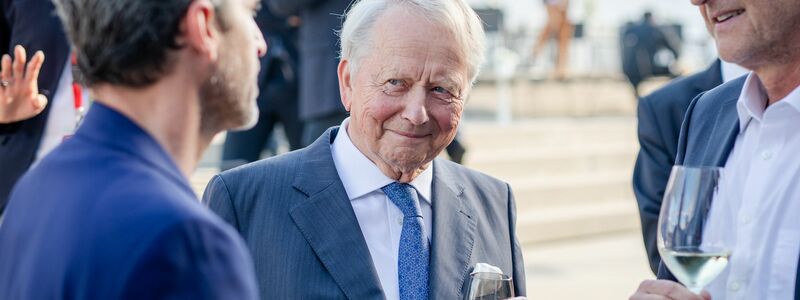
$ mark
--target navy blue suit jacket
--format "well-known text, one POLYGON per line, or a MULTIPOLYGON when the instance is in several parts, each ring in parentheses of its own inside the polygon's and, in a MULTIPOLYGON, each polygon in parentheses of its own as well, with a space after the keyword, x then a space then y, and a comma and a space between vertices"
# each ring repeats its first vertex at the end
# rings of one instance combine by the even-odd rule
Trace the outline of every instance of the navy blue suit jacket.
POLYGON ((257 294, 252 265, 244 243, 230 227, 200 204, 185 178, 162 147, 143 130, 124 116, 99 103, 95 103, 76 135, 56 149, 23 177, 12 192, 5 219, 0 229, 0 299, 256 299, 257 294))
POLYGON ((638 106, 638 138, 640 147, 633 174, 633 188, 639 208, 643 238, 651 269, 655 274, 659 268, 660 258, 656 244, 656 229, 663 196, 671 169, 675 162, 679 135, 681 126, 688 107, 693 99, 699 94, 712 89, 722 83, 720 61, 716 60, 713 64, 703 71, 690 76, 677 79, 649 95, 640 99, 638 106))
MULTIPOLYGON (((680 134, 676 164, 688 166, 724 166, 739 134, 739 120, 736 105, 747 76, 743 76, 735 80, 730 81, 716 88, 702 94, 693 100, 688 109, 680 134)), ((658 278, 677 281, 663 263, 659 266, 658 278)), ((800 263, 795 286, 795 299, 800 299, 800 263)))
POLYGON ((298 15, 303 20, 299 30, 300 68, 299 77, 300 86, 299 115, 302 120, 306 120, 328 116, 335 114, 344 114, 345 111, 340 99, 337 70, 339 61, 339 41, 336 32, 341 29, 344 14, 352 0, 265 0, 275 15, 287 17, 291 15, 298 15))
MULTIPOLYGON (((265 299, 384 299, 383 291, 367 245, 348 196, 336 170, 331 151, 331 145, 340 128, 332 127, 311 145, 303 149, 226 171, 212 179, 202 200, 241 233, 252 252, 261 291, 265 299)), ((515 231, 515 203, 509 185, 441 158, 433 161, 432 208, 433 212, 429 294, 431 299, 463 299, 471 269, 479 262, 495 265, 514 279, 517 295, 525 295, 524 263, 515 231)))
MULTIPOLYGON (((52 101, 62 72, 69 56, 70 50, 69 44, 51 0, 0 0, 0 54, 13 53, 13 46, 20 45, 25 47, 30 57, 38 50, 43 51, 46 57, 39 76, 38 85, 41 93, 45 94, 48 100, 52 101)), ((44 129, 50 109, 48 104, 43 112, 31 119, 9 124, 0 124, 0 199, 0 214, 3 210, 9 194, 12 188, 21 175, 28 169, 34 160, 44 129)))

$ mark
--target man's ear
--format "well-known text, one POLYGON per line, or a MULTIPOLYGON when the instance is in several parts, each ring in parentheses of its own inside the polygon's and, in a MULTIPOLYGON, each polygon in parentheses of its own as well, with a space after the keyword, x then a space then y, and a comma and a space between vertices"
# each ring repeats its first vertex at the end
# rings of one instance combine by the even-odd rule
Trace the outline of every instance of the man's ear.
POLYGON ((197 0, 190 3, 185 16, 182 20, 180 24, 183 42, 181 44, 193 50, 200 55, 212 61, 216 61, 218 56, 220 43, 220 35, 219 30, 215 24, 217 16, 213 4, 208 0, 197 0))
POLYGON ((349 61, 343 58, 339 63, 337 72, 338 74, 340 94, 342 103, 346 111, 350 112, 351 108, 352 100, 352 86, 350 66, 349 61))

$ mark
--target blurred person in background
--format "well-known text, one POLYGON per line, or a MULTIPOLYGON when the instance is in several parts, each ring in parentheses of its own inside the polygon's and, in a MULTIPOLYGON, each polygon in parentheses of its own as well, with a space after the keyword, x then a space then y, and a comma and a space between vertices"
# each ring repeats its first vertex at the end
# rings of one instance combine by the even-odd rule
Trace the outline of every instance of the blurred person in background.
POLYGON ((221 169, 226 170, 244 164, 258 160, 266 146, 276 142, 273 132, 276 124, 281 124, 291 151, 302 147, 303 124, 298 115, 298 65, 297 28, 302 21, 296 15, 286 18, 274 16, 267 5, 263 5, 256 18, 256 22, 269 46, 266 55, 261 58, 261 66, 258 79, 259 93, 257 101, 260 114, 256 126, 246 131, 229 131, 226 135, 222 156, 221 169))
POLYGON ((199 203, 187 180, 214 135, 221 131, 254 123, 256 112, 258 57, 266 52, 266 46, 253 18, 258 2, 251 0, 116 0, 58 0, 56 4, 65 29, 78 56, 77 63, 84 81, 90 89, 95 102, 78 131, 21 178, 12 192, 0 232, 0 299, 257 299, 257 291, 251 259, 241 238, 225 223, 199 203))
POLYGON ((0 76, 0 215, 2 215, 12 188, 17 181, 35 162, 40 160, 63 140, 64 136, 72 133, 76 123, 75 110, 73 106, 72 77, 69 55, 70 51, 69 43, 56 13, 53 4, 50 0, 29 0, 25 1, 0 1, 0 54, 3 54, 0 76), (31 53, 38 53, 31 57, 27 55, 31 53))
POLYGON ((349 10, 341 35, 342 55, 338 71, 342 104, 352 114, 338 126, 329 129, 311 145, 301 150, 263 160, 224 172, 211 179, 202 201, 240 231, 253 254, 262 295, 269 299, 459 299, 468 292, 470 273, 477 263, 492 264, 514 279, 516 295, 525 296, 524 263, 515 231, 515 203, 512 191, 507 183, 437 157, 455 136, 465 103, 484 58, 485 37, 479 18, 463 0, 361 0, 349 10))
POLYGON ((688 76, 675 79, 663 87, 640 99, 638 103, 638 137, 640 148, 636 161, 633 177, 633 188, 639 209, 643 238, 651 270, 656 274, 661 260, 656 244, 657 226, 662 200, 667 184, 672 166, 675 165, 680 128, 689 105, 694 98, 701 93, 746 74, 748 72, 744 67, 717 59, 704 70, 688 76))
POLYGON ((568 51, 573 32, 573 26, 568 17, 569 0, 542 0, 547 10, 547 19, 546 23, 533 47, 533 52, 531 62, 534 62, 540 55, 550 40, 555 40, 557 44, 557 53, 553 77, 560 80, 566 78, 569 55, 568 51))
POLYGON ((764 299, 779 300, 800 299, 800 219, 793 214, 800 211, 800 162, 797 158, 800 148, 800 80, 800 26, 800 2, 793 0, 691 0, 700 8, 706 23, 711 29, 721 59, 740 65, 753 71, 747 75, 728 82, 697 97, 688 108, 679 140, 676 164, 688 166, 724 166, 723 179, 718 187, 706 220, 703 236, 718 239, 729 248, 732 254, 725 269, 707 285, 702 295, 695 295, 674 281, 675 277, 661 263, 657 280, 645 280, 630 299, 764 299))
POLYGON ((658 76, 675 76, 671 69, 671 65, 657 60, 658 53, 663 50, 668 50, 676 60, 679 55, 678 47, 679 41, 674 33, 663 29, 655 21, 651 12, 645 12, 640 22, 629 24, 623 27, 621 36, 622 50, 622 66, 623 72, 632 86, 636 99, 640 99, 639 85, 645 80, 651 77, 658 76))
POLYGON ((342 16, 352 0, 266 0, 272 13, 277 16, 286 17, 297 16, 302 20, 299 30, 300 69, 299 74, 299 117, 304 123, 304 131, 302 141, 303 146, 308 146, 330 127, 338 125, 348 115, 341 105, 338 88, 337 71, 339 52, 338 40, 336 33, 341 29, 342 21, 342 16))

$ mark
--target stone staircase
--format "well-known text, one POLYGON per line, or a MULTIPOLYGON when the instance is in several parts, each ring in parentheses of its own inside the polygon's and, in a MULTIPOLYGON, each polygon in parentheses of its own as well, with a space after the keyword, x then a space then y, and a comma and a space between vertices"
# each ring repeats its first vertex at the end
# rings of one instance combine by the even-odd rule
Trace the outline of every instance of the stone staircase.
POLYGON ((509 182, 515 194, 518 217, 517 224, 518 236, 522 243, 534 243, 638 229, 638 215, 630 184, 632 169, 637 149, 635 130, 635 120, 631 117, 615 117, 611 118, 549 118, 518 122, 505 126, 488 123, 477 123, 467 124, 463 133, 470 150, 465 164, 470 167, 509 182))

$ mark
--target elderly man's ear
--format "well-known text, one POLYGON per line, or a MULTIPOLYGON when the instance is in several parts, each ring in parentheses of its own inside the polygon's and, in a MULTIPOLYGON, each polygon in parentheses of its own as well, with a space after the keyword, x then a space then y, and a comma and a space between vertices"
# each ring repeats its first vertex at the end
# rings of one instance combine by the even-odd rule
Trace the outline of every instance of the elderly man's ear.
POLYGON ((337 73, 338 73, 340 93, 342 103, 346 111, 351 112, 352 96, 352 87, 351 74, 349 66, 349 62, 345 59, 342 59, 339 64, 337 73))
POLYGON ((216 21, 216 12, 212 3, 208 0, 199 0, 197 1, 192 1, 185 16, 180 23, 180 33, 178 36, 178 45, 189 48, 202 57, 204 57, 213 62, 218 59, 219 49, 221 42, 221 34, 216 21))

